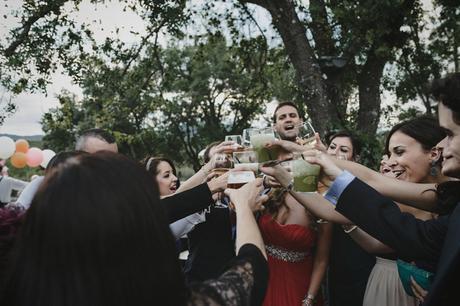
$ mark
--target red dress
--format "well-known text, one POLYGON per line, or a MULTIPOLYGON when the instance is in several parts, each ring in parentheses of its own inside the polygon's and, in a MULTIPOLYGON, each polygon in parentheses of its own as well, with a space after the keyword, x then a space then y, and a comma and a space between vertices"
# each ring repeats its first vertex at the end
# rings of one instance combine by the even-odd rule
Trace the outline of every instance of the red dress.
MULTIPOLYGON (((315 246, 317 235, 315 231, 309 228, 296 224, 281 225, 269 215, 263 215, 259 220, 259 227, 263 237, 267 250, 269 270, 269 281, 267 290, 264 301, 263 306, 300 306, 303 299, 306 295, 309 287, 313 266, 313 247, 315 246)), ((322 305, 319 291, 316 305, 322 305)))

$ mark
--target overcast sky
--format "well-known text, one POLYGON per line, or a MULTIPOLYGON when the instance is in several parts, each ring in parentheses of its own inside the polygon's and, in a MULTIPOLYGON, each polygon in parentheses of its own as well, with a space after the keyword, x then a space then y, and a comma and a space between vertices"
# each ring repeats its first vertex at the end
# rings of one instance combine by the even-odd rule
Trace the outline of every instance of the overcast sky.
MULTIPOLYGON (((53 75, 51 79, 53 83, 48 86, 48 96, 39 93, 33 94, 25 93, 17 96, 13 99, 18 109, 13 115, 6 119, 4 124, 0 128, 0 133, 6 133, 22 135, 28 135, 43 134, 39 121, 44 113, 58 105, 56 96, 62 89, 66 89, 78 95, 81 95, 81 89, 72 83, 69 77, 58 72, 53 75)), ((124 23, 126 24, 125 29, 120 30, 121 39, 127 42, 135 42, 137 38, 128 31, 137 31, 142 33, 144 28, 144 23, 139 16, 133 13, 122 11, 122 6, 116 1, 108 2, 103 5, 96 5, 90 4, 88 0, 84 0, 80 6, 80 11, 76 20, 88 23, 101 19, 102 25, 95 23, 93 30, 98 41, 103 41, 117 26, 120 27, 124 23)), ((0 8, 0 37, 4 37, 7 33, 17 22, 10 14, 11 10, 19 8, 22 1, 14 0, 2 1, 0 8), (7 18, 2 18, 6 14, 7 18)))

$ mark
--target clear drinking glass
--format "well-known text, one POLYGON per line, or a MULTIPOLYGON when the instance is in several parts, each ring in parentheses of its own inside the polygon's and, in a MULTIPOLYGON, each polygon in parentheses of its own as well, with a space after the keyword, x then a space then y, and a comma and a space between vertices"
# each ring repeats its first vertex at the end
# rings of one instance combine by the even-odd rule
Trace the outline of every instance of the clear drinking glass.
POLYGON ((297 133, 298 137, 298 141, 303 145, 307 145, 313 147, 314 147, 315 143, 315 131, 310 121, 306 121, 295 127, 298 131, 297 133))
POLYGON ((249 150, 245 151, 233 152, 233 156, 234 168, 237 169, 248 169, 255 172, 256 174, 258 171, 258 162, 256 152, 251 150, 249 150))
POLYGON ((240 135, 229 135, 225 136, 225 141, 232 141, 239 145, 242 145, 242 136, 240 135))
POLYGON ((246 148, 247 148, 251 147, 251 143, 250 139, 251 135, 253 132, 252 130, 258 130, 254 128, 246 128, 248 129, 244 129, 242 133, 242 145, 246 148))
POLYGON ((267 148, 266 144, 278 138, 273 128, 265 128, 261 129, 254 129, 250 130, 250 135, 249 133, 250 141, 252 147, 256 153, 258 162, 263 163, 272 160, 276 160, 280 153, 280 148, 275 146, 271 148, 267 148))

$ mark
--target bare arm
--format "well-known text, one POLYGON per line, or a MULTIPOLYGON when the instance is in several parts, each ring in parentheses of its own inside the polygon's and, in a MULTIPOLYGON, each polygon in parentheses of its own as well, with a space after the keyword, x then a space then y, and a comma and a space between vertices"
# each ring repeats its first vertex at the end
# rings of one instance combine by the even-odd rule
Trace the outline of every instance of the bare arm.
MULTIPOLYGON (((352 222, 342 215, 336 212, 334 207, 332 203, 325 199, 322 195, 315 193, 301 193, 290 191, 291 195, 303 206, 314 215, 319 218, 341 224, 349 224, 352 222)), ((274 167, 261 167, 261 171, 268 175, 274 177, 283 187, 287 187, 291 180, 291 175, 281 166, 278 165, 274 167)))
POLYGON ((310 285, 307 293, 317 297, 320 290, 321 284, 325 274, 328 265, 330 248, 332 237, 332 224, 328 223, 319 225, 318 242, 316 252, 314 259, 313 268, 310 285))
POLYGON ((265 258, 267 258, 265 246, 256 221, 253 212, 251 208, 256 206, 267 199, 266 195, 260 197, 259 195, 263 188, 263 184, 262 179, 256 179, 256 180, 243 186, 239 189, 226 189, 225 192, 230 198, 235 207, 237 220, 236 231, 236 254, 242 246, 248 243, 255 245, 262 253, 265 258))
POLYGON ((191 177, 180 185, 176 192, 182 192, 186 190, 188 190, 205 182, 207 178, 207 176, 210 171, 207 167, 207 164, 204 166, 197 172, 191 177))
MULTIPOLYGON (((371 254, 382 254, 391 253, 395 251, 388 246, 384 244, 377 239, 368 234, 364 231, 358 227, 347 234, 367 252, 371 254)), ((344 229, 347 230, 346 226, 344 229)))
POLYGON ((395 201, 400 202, 419 209, 430 211, 435 211, 437 198, 435 193, 436 185, 434 184, 422 184, 412 183, 385 176, 362 165, 350 161, 331 159, 334 163, 341 168, 348 171, 375 189, 381 194, 390 198, 395 201))

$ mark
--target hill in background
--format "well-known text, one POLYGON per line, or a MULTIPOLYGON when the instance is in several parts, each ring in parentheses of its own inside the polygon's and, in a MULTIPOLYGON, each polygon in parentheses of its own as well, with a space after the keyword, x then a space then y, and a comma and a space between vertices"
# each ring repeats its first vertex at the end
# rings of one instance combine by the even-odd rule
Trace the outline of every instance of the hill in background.
POLYGON ((0 132, 0 137, 2 136, 6 136, 11 138, 15 141, 18 139, 25 139, 28 141, 37 142, 41 142, 43 137, 43 135, 36 135, 24 136, 12 134, 1 134, 0 132))

